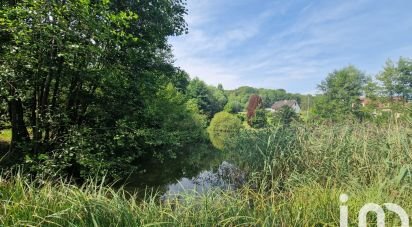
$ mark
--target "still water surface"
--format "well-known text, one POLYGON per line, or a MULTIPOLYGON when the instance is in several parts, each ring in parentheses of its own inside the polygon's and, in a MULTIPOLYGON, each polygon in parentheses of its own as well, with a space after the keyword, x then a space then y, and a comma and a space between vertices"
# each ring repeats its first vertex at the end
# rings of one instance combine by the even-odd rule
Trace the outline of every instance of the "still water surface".
POLYGON ((238 168, 233 163, 228 155, 221 151, 215 149, 208 145, 201 144, 188 150, 185 154, 170 160, 165 160, 161 162, 155 160, 146 162, 142 169, 144 170, 130 177, 126 185, 128 190, 138 190, 141 192, 148 189, 152 189, 164 196, 175 195, 184 192, 194 192, 201 193, 214 188, 219 188, 225 190, 229 190, 237 188, 243 184, 245 180, 245 174, 238 168))

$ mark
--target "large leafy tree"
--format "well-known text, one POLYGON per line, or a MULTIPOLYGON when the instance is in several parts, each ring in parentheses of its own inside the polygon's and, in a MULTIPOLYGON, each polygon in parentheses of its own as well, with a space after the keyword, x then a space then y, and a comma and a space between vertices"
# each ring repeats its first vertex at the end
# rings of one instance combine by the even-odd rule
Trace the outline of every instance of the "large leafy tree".
POLYGON ((202 81, 198 78, 193 78, 195 79, 191 80, 187 88, 187 95, 191 98, 197 100, 199 106, 203 113, 207 115, 210 119, 218 112, 222 111, 227 102, 227 98, 222 89, 214 88, 216 87, 206 85, 206 83, 202 81))
POLYGON ((371 99, 374 100, 378 98, 381 89, 380 88, 376 82, 371 78, 373 77, 368 76, 366 79, 366 83, 364 87, 364 93, 366 97, 371 99))
POLYGON ((392 96, 396 94, 398 91, 396 84, 396 82, 398 74, 396 67, 392 61, 388 60, 385 64, 383 72, 380 73, 377 77, 377 79, 381 81, 388 96, 392 96))
POLYGON ((138 166, 138 162, 154 156, 172 155, 177 150, 198 134, 194 133, 189 136, 183 131, 195 131, 193 127, 200 129, 204 127, 201 116, 197 114, 197 106, 183 95, 189 82, 187 74, 173 66, 173 60, 170 46, 167 42, 167 37, 184 33, 187 29, 183 18, 186 11, 184 2, 180 0, 162 1, 112 1, 108 0, 98 1, 87 0, 75 1, 21 0, 1 5, 0 19, 1 47, 0 77, 2 102, 7 103, 8 115, 13 131, 11 153, 23 158, 22 151, 32 161, 38 159, 58 158, 70 172, 89 172, 87 170, 119 172, 138 166), (172 123, 169 117, 162 113, 162 107, 171 116, 177 116, 172 123), (194 123, 189 126, 183 122, 194 123))
POLYGON ((132 37, 121 32, 127 21, 138 18, 133 12, 115 14, 109 10, 109 5, 104 3, 92 3, 88 1, 32 1, 26 0, 2 9, 2 16, 1 20, 2 32, 10 36, 9 41, 3 44, 1 71, 2 93, 7 97, 10 121, 12 125, 12 150, 20 150, 15 147, 22 141, 30 142, 27 128, 28 124, 33 130, 33 137, 30 145, 33 152, 38 152, 42 150, 41 145, 50 145, 51 136, 58 139, 66 130, 63 123, 74 124, 81 124, 87 112, 91 99, 108 71, 116 71, 117 65, 111 54, 117 52, 122 43, 128 41, 132 37))
POLYGON ((381 81, 383 85, 385 93, 390 97, 397 96, 401 96, 405 100, 412 96, 412 59, 403 58, 401 57, 397 63, 397 64, 389 60, 386 63, 383 71, 376 78, 381 81))
POLYGON ((343 118, 345 115, 356 112, 357 108, 358 98, 364 93, 364 86, 367 81, 367 77, 359 70, 353 66, 349 66, 331 73, 327 77, 318 87, 321 92, 323 92, 323 96, 317 99, 317 102, 315 106, 315 112, 322 117, 329 118, 343 118))
POLYGON ((398 62, 399 78, 399 84, 402 88, 401 89, 401 93, 404 99, 408 99, 412 98, 412 59, 402 58, 400 58, 398 62))

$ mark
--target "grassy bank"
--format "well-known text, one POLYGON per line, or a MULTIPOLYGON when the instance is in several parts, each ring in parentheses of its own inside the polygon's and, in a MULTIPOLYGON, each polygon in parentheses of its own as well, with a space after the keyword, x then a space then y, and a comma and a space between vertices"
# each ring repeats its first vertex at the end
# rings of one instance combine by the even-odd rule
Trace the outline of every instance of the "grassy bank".
MULTIPOLYGON (((16 175, 8 180, 2 179, 0 185, 0 225, 85 226, 212 226, 231 226, 235 225, 254 226, 311 226, 316 225, 339 226, 339 195, 345 193, 349 195, 349 200, 346 204, 349 208, 349 222, 356 226, 359 209, 365 204, 372 202, 379 204, 390 202, 400 205, 410 214, 412 213, 412 178, 411 174, 412 160, 412 130, 410 126, 401 124, 384 126, 343 124, 341 125, 322 125, 298 127, 292 144, 281 144, 283 134, 275 131, 271 133, 256 132, 255 145, 248 147, 238 148, 242 153, 250 152, 249 156, 261 161, 264 169, 253 174, 250 183, 235 191, 214 191, 204 194, 182 194, 179 198, 161 202, 158 196, 149 194, 143 199, 129 194, 122 190, 115 190, 97 183, 89 183, 80 188, 62 182, 37 180, 33 182, 16 175)), ((399 220, 387 211, 387 226, 399 226, 399 220)))

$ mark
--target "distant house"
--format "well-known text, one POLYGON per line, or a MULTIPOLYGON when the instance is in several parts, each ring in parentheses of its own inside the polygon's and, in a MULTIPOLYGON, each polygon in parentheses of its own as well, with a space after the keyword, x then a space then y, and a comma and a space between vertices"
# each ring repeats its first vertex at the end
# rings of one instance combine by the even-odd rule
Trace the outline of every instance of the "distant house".
POLYGON ((296 113, 300 113, 301 110, 299 105, 297 101, 295 100, 283 100, 281 101, 275 102, 272 106, 272 107, 267 109, 268 111, 275 112, 280 110, 284 107, 287 106, 293 109, 296 113))

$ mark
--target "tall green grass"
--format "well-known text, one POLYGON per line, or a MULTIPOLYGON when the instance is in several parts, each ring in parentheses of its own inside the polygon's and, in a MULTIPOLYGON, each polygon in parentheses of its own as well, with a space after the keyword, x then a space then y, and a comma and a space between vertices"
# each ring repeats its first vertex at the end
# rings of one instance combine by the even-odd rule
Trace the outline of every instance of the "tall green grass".
MULTIPOLYGON (((308 125, 296 127, 292 133, 277 130, 248 132, 248 137, 242 135, 249 144, 238 146, 236 151, 253 161, 244 161, 244 166, 252 170, 257 168, 249 183, 234 191, 213 190, 203 194, 189 193, 163 201, 155 194, 149 193, 143 198, 128 193, 121 189, 115 189, 96 182, 87 183, 81 187, 73 186, 63 181, 27 180, 20 174, 15 174, 12 178, 0 178, 0 225, 35 226, 236 226, 339 226, 339 195, 345 193, 349 195, 349 220, 352 225, 356 225, 358 212, 363 205, 370 202, 381 204, 385 202, 397 203, 412 215, 411 165, 412 161, 412 130, 409 124, 395 124, 379 127, 367 124, 342 124, 340 125, 308 125)), ((395 215, 387 215, 387 226, 399 226, 399 221, 395 215)))
MULTIPOLYGON (((316 183, 309 184, 290 191, 278 192, 263 192, 246 186, 238 191, 212 191, 205 194, 184 194, 179 198, 171 199, 163 203, 154 195, 148 194, 144 201, 121 190, 116 191, 108 187, 89 184, 79 188, 61 182, 55 183, 46 183, 41 186, 30 183, 17 176, 13 181, 1 184, 1 192, 0 225, 5 226, 168 226, 231 226, 235 225, 254 226, 309 226, 318 225, 339 226, 339 195, 347 192, 350 196, 349 205, 350 223, 357 224, 357 213, 364 204, 371 202, 381 204, 385 202, 392 202, 403 206, 409 214, 412 210, 412 205, 409 199, 412 194, 410 189, 397 185, 382 185, 378 183, 365 187, 358 185, 345 189, 332 186, 327 187, 316 183)), ((387 223, 397 224, 399 220, 392 216, 388 216, 387 223)))
POLYGON ((324 184, 330 181, 339 186, 350 185, 356 183, 364 185, 369 185, 375 182, 382 182, 391 179, 396 179, 405 183, 411 183, 412 157, 412 127, 408 124, 391 124, 384 126, 378 126, 374 124, 361 124, 345 123, 347 124, 300 125, 290 128, 277 128, 243 132, 240 136, 236 151, 242 165, 256 172, 269 176, 275 184, 280 180, 287 186, 294 187, 313 182, 324 184))

